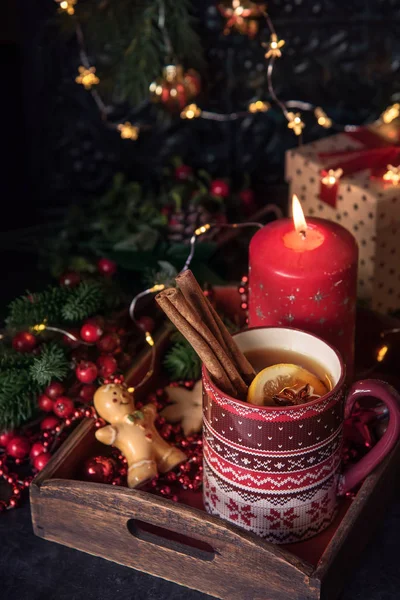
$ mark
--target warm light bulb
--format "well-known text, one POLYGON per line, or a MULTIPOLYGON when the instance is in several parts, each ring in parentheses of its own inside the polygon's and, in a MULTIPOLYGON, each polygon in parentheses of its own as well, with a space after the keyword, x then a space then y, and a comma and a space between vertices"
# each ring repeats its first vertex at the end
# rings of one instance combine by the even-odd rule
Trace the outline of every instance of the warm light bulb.
POLYGON ((180 114, 181 119, 191 119, 198 118, 201 114, 201 109, 195 104, 190 104, 184 108, 180 114))
POLYGON ((384 174, 383 176, 383 180, 390 183, 395 186, 399 185, 400 181, 400 165, 396 166, 395 166, 388 164, 387 166, 387 170, 384 174))
POLYGON ((292 198, 292 213, 295 230, 304 237, 306 236, 307 224, 305 219, 303 210, 300 202, 297 196, 294 194, 292 198))
POLYGON ((253 113, 262 112, 266 112, 270 109, 270 104, 268 102, 260 101, 262 100, 257 100, 257 101, 250 103, 248 107, 249 112, 253 113))
POLYGON ((377 356, 376 358, 377 362, 382 362, 384 359, 389 349, 390 348, 386 345, 384 345, 378 349, 377 356))
POLYGON ((395 119, 399 117, 400 115, 400 103, 395 103, 387 108, 381 115, 381 117, 384 123, 389 124, 395 119))
POLYGON ((339 180, 343 173, 343 170, 339 168, 340 169, 333 170, 335 169, 329 169, 325 176, 321 179, 322 184, 325 185, 330 188, 337 184, 338 180, 339 180))

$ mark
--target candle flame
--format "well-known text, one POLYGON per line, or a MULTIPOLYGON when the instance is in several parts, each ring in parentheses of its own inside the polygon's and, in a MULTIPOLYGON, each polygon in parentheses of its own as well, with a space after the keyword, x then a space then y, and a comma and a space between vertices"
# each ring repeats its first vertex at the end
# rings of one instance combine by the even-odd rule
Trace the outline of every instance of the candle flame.
POLYGON ((305 219, 301 204, 297 196, 294 193, 292 200, 292 211, 294 226, 296 231, 301 234, 305 237, 307 228, 307 223, 305 219))

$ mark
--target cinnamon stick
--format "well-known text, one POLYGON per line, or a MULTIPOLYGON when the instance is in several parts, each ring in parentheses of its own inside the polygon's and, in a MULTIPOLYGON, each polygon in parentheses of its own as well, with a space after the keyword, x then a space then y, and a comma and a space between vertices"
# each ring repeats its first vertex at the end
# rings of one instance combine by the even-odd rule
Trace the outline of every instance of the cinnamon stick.
POLYGON ((191 270, 187 269, 178 275, 175 279, 176 282, 188 303, 192 305, 196 310, 200 319, 203 321, 218 341, 224 350, 229 353, 228 348, 211 312, 211 304, 205 296, 201 288, 191 270))
POLYGON ((210 302, 205 296, 199 284, 190 270, 187 270, 176 277, 176 281, 186 300, 198 309, 199 315, 230 357, 246 384, 249 385, 255 377, 255 372, 252 366, 239 348, 220 317, 210 302))
POLYGON ((237 393, 239 398, 246 398, 248 387, 236 367, 232 359, 211 332, 205 323, 199 316, 194 307, 187 302, 180 290, 172 288, 167 290, 163 293, 180 314, 198 333, 211 349, 224 369, 237 393))
POLYGON ((159 305, 176 327, 184 336, 189 342, 197 353, 211 375, 213 379, 219 388, 226 393, 233 395, 237 394, 236 390, 233 386, 226 372, 213 351, 207 343, 188 321, 183 317, 172 303, 168 297, 168 289, 156 295, 156 300, 159 305))

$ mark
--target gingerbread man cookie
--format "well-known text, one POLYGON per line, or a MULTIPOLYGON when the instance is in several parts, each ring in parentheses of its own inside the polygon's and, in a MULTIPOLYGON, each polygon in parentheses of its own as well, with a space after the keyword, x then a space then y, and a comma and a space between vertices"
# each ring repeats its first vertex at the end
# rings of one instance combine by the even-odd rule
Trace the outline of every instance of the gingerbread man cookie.
POLYGON ((186 455, 182 451, 166 442, 159 434, 154 424, 157 412, 154 405, 148 404, 140 410, 135 410, 134 401, 132 396, 123 385, 111 383, 101 386, 94 395, 94 404, 97 414, 110 424, 96 431, 96 438, 104 444, 116 446, 126 458, 128 465, 127 483, 130 488, 137 487, 158 474, 167 472, 187 459, 186 455))

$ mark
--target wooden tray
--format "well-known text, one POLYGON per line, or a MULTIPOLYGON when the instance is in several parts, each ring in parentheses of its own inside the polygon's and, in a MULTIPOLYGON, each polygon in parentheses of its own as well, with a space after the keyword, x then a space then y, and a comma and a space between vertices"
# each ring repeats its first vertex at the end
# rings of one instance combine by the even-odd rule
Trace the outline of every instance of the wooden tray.
MULTIPOLYGON (((366 479, 353 500, 343 499, 336 521, 321 534, 305 542, 283 546, 276 546, 206 513, 203 508, 201 493, 187 493, 178 504, 144 491, 79 481, 79 467, 86 458, 98 452, 104 455, 105 447, 95 440, 93 420, 85 420, 71 435, 33 482, 30 489, 33 527, 36 535, 154 575, 223 599, 238 600, 336 600, 348 574, 352 569, 362 549, 383 515, 396 481, 396 474, 400 460, 400 443, 373 474, 366 479)), ((130 384, 140 380, 148 365, 149 355, 144 352, 128 376, 130 384)), ((166 327, 156 337, 157 353, 163 353, 171 330, 166 327)), ((141 392, 141 398, 157 386, 157 368, 154 377, 141 392)), ((224 292, 232 298, 232 289, 224 292)))

